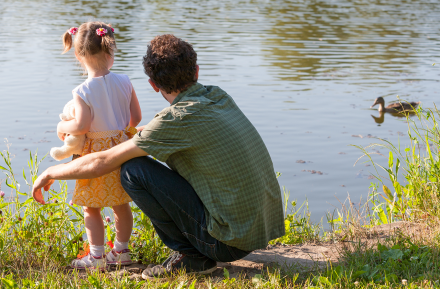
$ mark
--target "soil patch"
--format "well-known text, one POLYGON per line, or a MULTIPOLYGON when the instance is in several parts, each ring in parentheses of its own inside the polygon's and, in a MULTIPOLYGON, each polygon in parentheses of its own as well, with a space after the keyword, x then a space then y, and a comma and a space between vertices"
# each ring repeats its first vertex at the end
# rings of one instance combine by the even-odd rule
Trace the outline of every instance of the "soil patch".
MULTIPOLYGON (((299 272, 304 272, 326 268, 329 263, 337 263, 342 251, 358 245, 375 247, 379 241, 382 243, 395 234, 403 234, 410 237, 422 236, 429 232, 429 228, 421 224, 405 222, 396 222, 394 223, 377 226, 369 229, 362 228, 358 228, 354 235, 358 237, 356 240, 347 238, 342 242, 330 243, 291 245, 287 245, 279 244, 274 246, 270 245, 265 249, 258 250, 254 251, 244 258, 233 262, 219 262, 217 270, 212 273, 213 279, 221 279, 224 275, 224 269, 228 270, 230 278, 236 278, 240 276, 247 278, 251 278, 265 271, 268 267, 281 269, 282 271, 299 272)), ((131 279, 136 279, 140 280, 142 272, 147 266, 143 264, 132 264, 132 265, 120 268, 113 265, 106 273, 114 277, 126 275, 131 279)), ((79 271, 77 274, 87 276, 86 271, 79 271)))

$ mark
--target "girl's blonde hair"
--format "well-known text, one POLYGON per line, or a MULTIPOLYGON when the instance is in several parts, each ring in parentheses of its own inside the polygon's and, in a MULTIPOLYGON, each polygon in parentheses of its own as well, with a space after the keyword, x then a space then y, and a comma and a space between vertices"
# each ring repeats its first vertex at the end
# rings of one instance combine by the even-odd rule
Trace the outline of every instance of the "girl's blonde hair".
POLYGON ((73 42, 73 37, 68 29, 63 35, 63 41, 64 49, 63 54, 69 51, 73 45, 78 56, 82 57, 87 58, 96 54, 103 52, 113 57, 115 50, 117 49, 113 31, 110 24, 106 24, 102 22, 86 22, 80 26, 75 34, 75 38, 73 42), (107 30, 104 36, 99 36, 96 29, 103 28, 107 30))

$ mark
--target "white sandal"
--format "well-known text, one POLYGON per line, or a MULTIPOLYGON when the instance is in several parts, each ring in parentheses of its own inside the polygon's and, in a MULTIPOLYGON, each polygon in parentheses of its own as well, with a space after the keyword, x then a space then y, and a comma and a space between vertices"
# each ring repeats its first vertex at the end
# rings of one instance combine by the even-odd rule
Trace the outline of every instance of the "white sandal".
POLYGON ((114 249, 111 250, 111 251, 106 254, 106 263, 109 265, 129 265, 133 263, 131 259, 130 252, 132 252, 128 249, 125 249, 119 252, 118 252, 114 249))
POLYGON ((106 258, 102 257, 97 257, 93 256, 89 254, 81 258, 76 259, 71 262, 71 267, 75 269, 87 269, 105 271, 107 267, 106 260, 106 258))

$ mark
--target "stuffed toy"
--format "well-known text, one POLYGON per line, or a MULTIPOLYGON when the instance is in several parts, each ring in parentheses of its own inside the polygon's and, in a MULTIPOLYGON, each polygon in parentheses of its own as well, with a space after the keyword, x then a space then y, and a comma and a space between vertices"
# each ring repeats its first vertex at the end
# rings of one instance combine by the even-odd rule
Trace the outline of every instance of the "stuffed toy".
MULTIPOLYGON (((59 161, 69 157, 73 155, 81 155, 84 146, 85 140, 85 135, 80 135, 74 136, 67 133, 64 140, 64 145, 61 147, 55 147, 50 150, 50 154, 55 160, 59 161)), ((75 115, 74 100, 70 100, 65 106, 61 115, 60 113, 60 119, 64 121, 68 121, 74 119, 75 115)))

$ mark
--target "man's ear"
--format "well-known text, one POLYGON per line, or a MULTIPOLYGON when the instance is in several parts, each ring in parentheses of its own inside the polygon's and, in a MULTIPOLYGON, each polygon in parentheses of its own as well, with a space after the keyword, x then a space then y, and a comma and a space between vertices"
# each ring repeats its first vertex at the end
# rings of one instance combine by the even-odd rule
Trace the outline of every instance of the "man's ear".
POLYGON ((154 90, 154 91, 159 92, 160 90, 159 89, 154 82, 150 79, 148 81, 154 90))
POLYGON ((196 65, 196 69, 195 80, 197 81, 198 80, 199 72, 199 65, 196 65))

